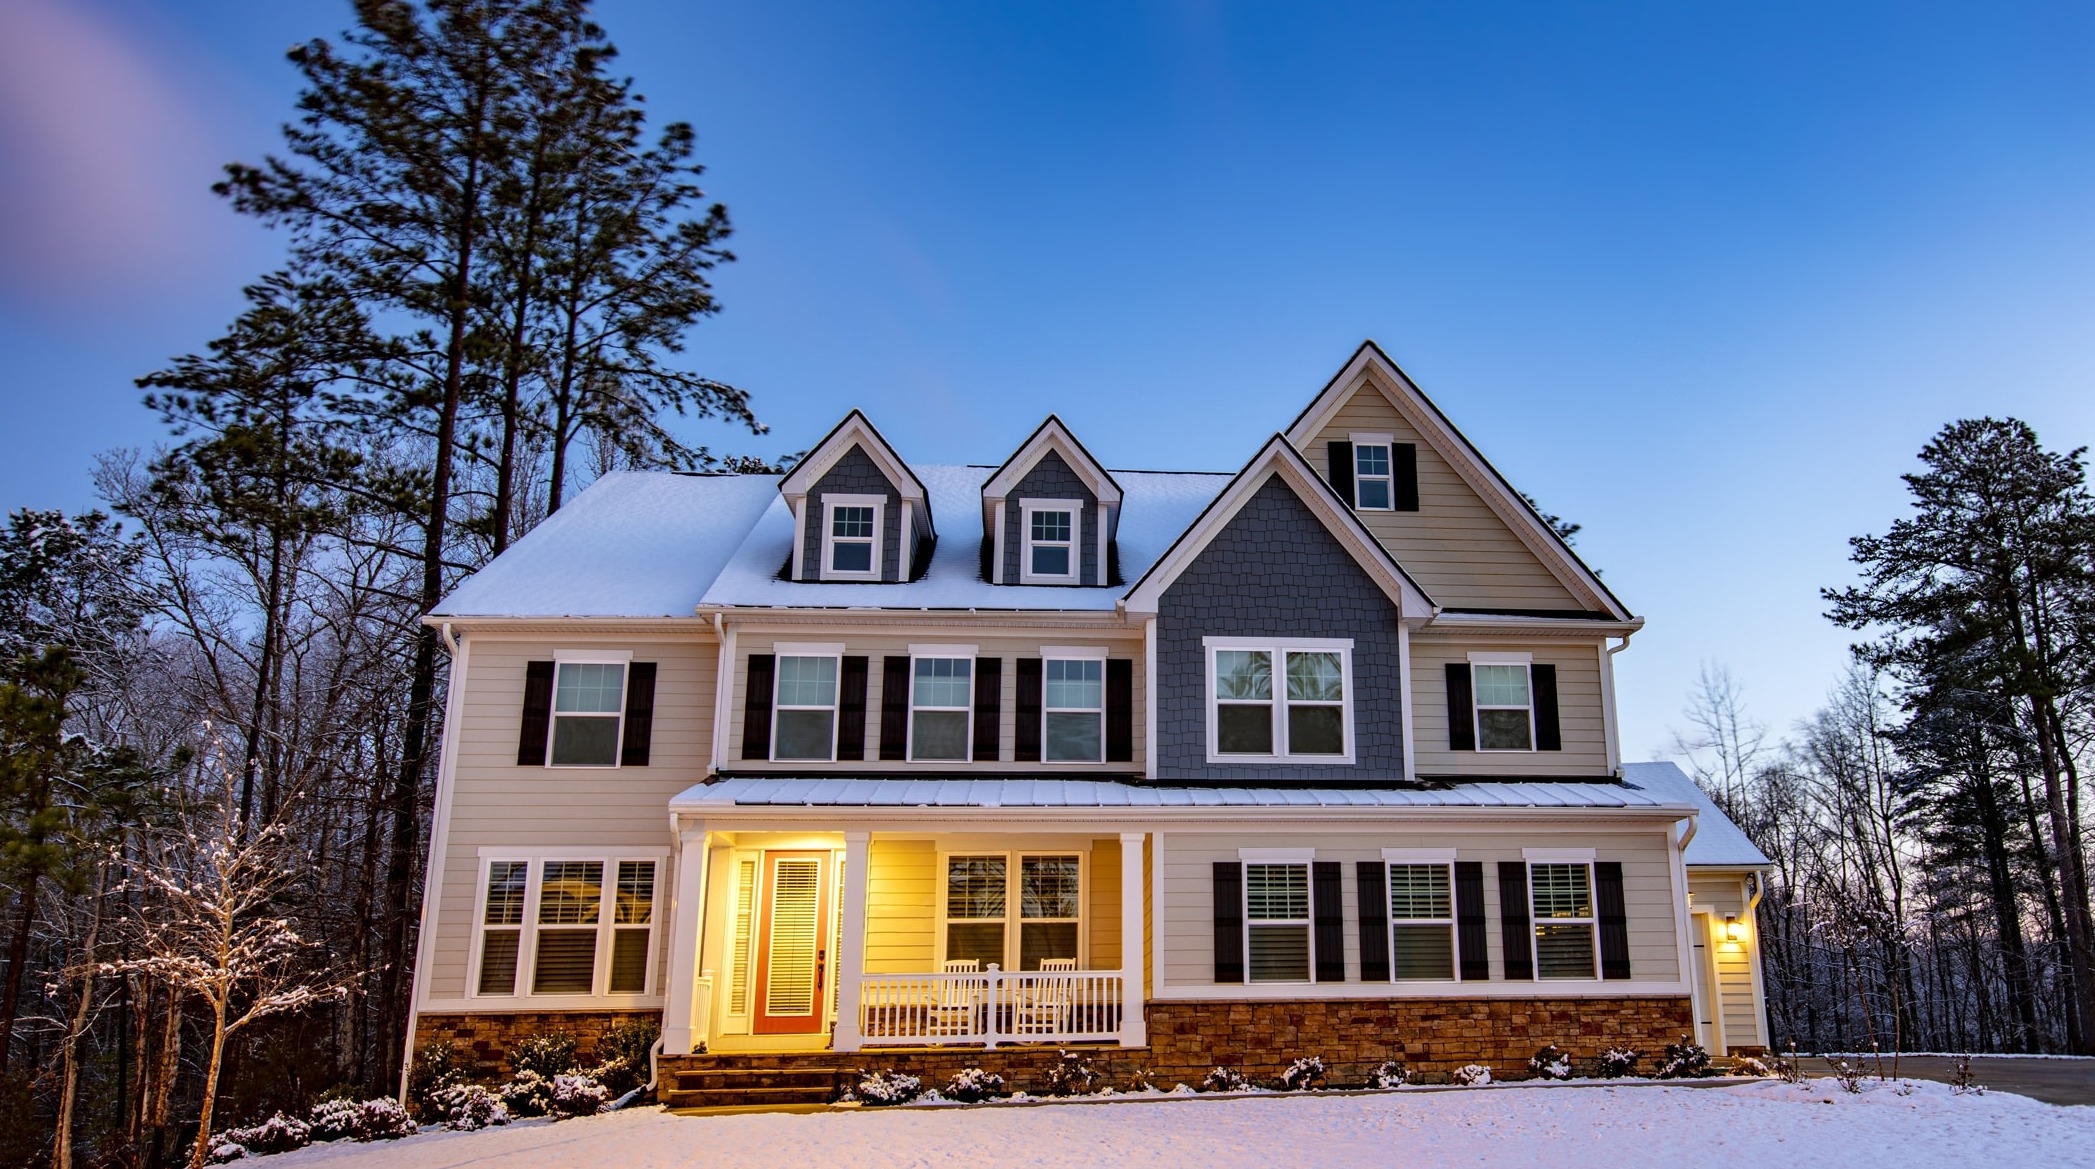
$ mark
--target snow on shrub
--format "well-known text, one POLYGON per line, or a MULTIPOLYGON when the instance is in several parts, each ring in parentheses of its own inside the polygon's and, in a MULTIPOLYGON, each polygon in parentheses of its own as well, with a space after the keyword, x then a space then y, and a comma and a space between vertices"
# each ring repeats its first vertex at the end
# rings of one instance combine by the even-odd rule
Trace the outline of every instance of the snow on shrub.
POLYGON ((510 1117, 508 1109, 496 1094, 477 1084, 455 1084, 435 1094, 432 1099, 432 1107, 448 1129, 455 1131, 471 1131, 508 1124, 510 1117))
POLYGON ((1056 1096, 1092 1095, 1104 1086, 1104 1079, 1081 1053, 1062 1049, 1058 1063, 1047 1069, 1043 1082, 1044 1089, 1050 1094, 1056 1096))
POLYGON ((1479 1064, 1469 1064, 1457 1069, 1453 1074, 1454 1081, 1464 1086, 1486 1086, 1493 1082, 1492 1071, 1488 1066, 1479 1064))
POLYGON ((1683 1035, 1680 1042, 1666 1045, 1663 1060, 1656 1074, 1659 1079, 1701 1078, 1714 1074, 1710 1065, 1710 1057, 1704 1048, 1691 1042, 1688 1036, 1683 1035))
POLYGON ((1734 1074, 1761 1077, 1769 1077, 1775 1074, 1768 1064, 1757 1058, 1750 1056, 1736 1058, 1733 1069, 1734 1074))
POLYGON ((613 1098, 623 1097, 646 1083, 650 1066, 650 1051, 661 1031, 656 1023, 645 1019, 628 1019, 611 1025, 597 1042, 595 1053, 598 1063, 587 1073, 600 1083, 613 1098))
POLYGON ((226 1141, 221 1138, 219 1142, 212 1145, 206 1157, 206 1164, 218 1165, 242 1159, 249 1155, 249 1151, 244 1147, 234 1142, 226 1141))
POLYGON ((1852 1063, 1842 1059, 1834 1059, 1829 1061, 1834 1076, 1842 1090, 1850 1094, 1860 1094, 1862 1090, 1862 1083, 1865 1073, 1861 1065, 1852 1063))
POLYGON ((1626 1048, 1609 1048, 1602 1053, 1597 1062, 1597 1071, 1600 1076, 1606 1078, 1618 1078, 1635 1074, 1634 1070, 1641 1057, 1641 1052, 1626 1048))
POLYGON ((444 1042, 431 1042, 417 1049, 409 1071, 407 1097, 420 1120, 439 1120, 443 1116, 434 1102, 439 1094, 465 1081, 464 1069, 459 1066, 458 1052, 449 1044, 444 1042))
POLYGON ((396 1101, 390 1098, 375 1098, 358 1102, 345 1099, 328 1100, 314 1106, 310 1115, 310 1136, 315 1141, 329 1141, 345 1139, 361 1142, 396 1139, 414 1134, 418 1129, 416 1123, 396 1101))
POLYGON ((1284 1091, 1302 1091, 1311 1089, 1323 1083, 1326 1077, 1326 1065, 1320 1056, 1296 1058, 1280 1076, 1280 1085, 1284 1091))
POLYGON ((534 1070, 520 1071, 510 1082, 498 1088, 499 1099, 511 1116, 519 1118, 545 1116, 551 1107, 551 1081, 534 1070))
POLYGON ((575 1072, 579 1066, 576 1037, 566 1032, 548 1032, 523 1039, 509 1052, 508 1059, 512 1069, 516 1074, 532 1073, 548 1081, 559 1075, 575 1072))
POLYGON ((216 1158, 220 1148, 226 1145, 238 1147, 240 1152, 224 1158, 229 1161, 249 1154, 264 1155, 282 1153, 305 1147, 313 1140, 312 1127, 305 1122, 279 1112, 260 1124, 226 1130, 216 1138, 211 1155, 216 1158))
POLYGON ((1376 1068, 1370 1078, 1371 1086, 1384 1089, 1404 1086, 1409 1081, 1410 1075, 1407 1066, 1401 1061, 1386 1061, 1376 1068))
POLYGON ((863 1072, 854 1092, 855 1097, 863 1103, 876 1106, 902 1105, 918 1097, 922 1091, 922 1083, 918 1077, 890 1069, 885 1071, 869 1073, 863 1072))
POLYGON ((975 1103, 1003 1095, 1005 1090, 1005 1082, 1002 1076, 977 1067, 971 1067, 962 1070, 951 1078, 943 1091, 943 1096, 965 1103, 975 1103))
POLYGON ((1978 1081, 1972 1067, 1972 1055, 1964 1054, 1957 1057, 1953 1065, 1949 1082, 1953 1095, 1983 1095, 1987 1089, 1978 1081))
POLYGON ((1547 1080, 1568 1080, 1573 1077, 1570 1057, 1558 1047, 1552 1044, 1539 1049, 1528 1061, 1528 1071, 1535 1077, 1547 1080))
POLYGON ((1216 1066, 1203 1079, 1199 1090, 1203 1092, 1240 1092, 1248 1090, 1251 1086, 1246 1077, 1233 1069, 1223 1066, 1216 1066))
POLYGON ((556 1120, 596 1114, 601 1111, 611 1097, 603 1085, 590 1076, 582 1074, 566 1074, 553 1077, 549 1086, 547 1114, 556 1120))

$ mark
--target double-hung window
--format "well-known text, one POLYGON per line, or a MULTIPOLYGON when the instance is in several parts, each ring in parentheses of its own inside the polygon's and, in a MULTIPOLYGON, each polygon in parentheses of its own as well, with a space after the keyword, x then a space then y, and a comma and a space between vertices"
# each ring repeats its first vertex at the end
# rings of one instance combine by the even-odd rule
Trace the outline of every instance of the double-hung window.
POLYGON ((1388 864, 1388 909, 1391 932, 1391 975, 1394 980, 1449 980, 1455 977, 1455 929, 1451 866, 1442 862, 1423 863, 1393 862, 1388 864))
POLYGON ((658 859, 599 857, 498 858, 486 862, 473 992, 481 997, 552 996, 634 996, 648 993, 653 952, 658 859))
POLYGON ((1038 971, 1045 960, 1078 961, 1081 930, 1082 859, 1080 855, 979 854, 947 856, 945 864, 944 961, 973 961, 984 968, 993 963, 1006 970, 1038 971))
POLYGON ((771 759, 795 761, 830 761, 834 758, 837 710, 839 656, 828 655, 778 655, 771 759))
POLYGON ((964 761, 970 758, 973 657, 912 657, 911 716, 908 757, 914 761, 964 761))
POLYGON ((548 764, 557 767, 614 767, 618 765, 622 725, 626 662, 559 660, 556 664, 556 679, 548 764))
POLYGON ((1533 702, 1530 667, 1527 663, 1472 661, 1472 674, 1477 746, 1481 750, 1532 751, 1535 746, 1533 702))
POLYGON ((878 495, 824 495, 821 500, 824 509, 821 578, 827 580, 878 580, 881 574, 883 514, 886 498, 878 495))
POLYGON ((1073 583, 1077 581, 1081 561, 1078 542, 1081 538, 1081 502, 1070 500, 1022 500, 1021 505, 1022 535, 1021 583, 1073 583))
POLYGON ((1393 506, 1393 478, 1391 440, 1387 435, 1354 435, 1355 491, 1355 506, 1362 510, 1390 510, 1393 506))
POLYGON ((1103 657, 1087 658, 1050 658, 1044 661, 1043 742, 1045 761, 1097 763, 1102 759, 1104 706, 1103 687, 1103 657))
POLYGON ((1277 863, 1245 862, 1244 881, 1247 975, 1250 981, 1306 982, 1311 976, 1310 864, 1303 862, 1277 863))
POLYGON ((1537 975, 1543 979, 1589 979, 1596 978, 1597 928, 1590 863, 1535 863, 1530 863, 1530 886, 1535 930, 1537 975))
POLYGON ((1351 641, 1310 640, 1273 643, 1241 638, 1208 638, 1210 762, 1226 762, 1235 759, 1262 759, 1317 763, 1350 763, 1353 753, 1351 698, 1351 641))

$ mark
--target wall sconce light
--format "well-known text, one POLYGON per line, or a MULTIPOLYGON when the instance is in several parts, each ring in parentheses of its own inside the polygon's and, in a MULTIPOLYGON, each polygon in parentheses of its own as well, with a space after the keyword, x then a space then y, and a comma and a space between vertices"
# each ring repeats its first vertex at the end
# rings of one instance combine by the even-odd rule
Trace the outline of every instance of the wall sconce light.
POLYGON ((1743 927, 1737 915, 1727 914, 1724 919, 1724 936, 1727 941, 1735 943, 1742 941, 1743 935, 1743 927))

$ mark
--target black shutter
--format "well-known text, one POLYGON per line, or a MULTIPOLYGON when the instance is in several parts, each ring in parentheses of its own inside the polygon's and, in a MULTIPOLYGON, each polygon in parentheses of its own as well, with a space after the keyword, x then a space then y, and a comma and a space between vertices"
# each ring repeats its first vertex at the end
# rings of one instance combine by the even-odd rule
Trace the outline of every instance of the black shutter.
POLYGON ((625 712, 620 761, 622 766, 644 767, 649 765, 653 714, 657 671, 657 662, 632 662, 627 668, 625 712))
POLYGON ((1346 965, 1344 951, 1344 925, 1342 891, 1342 864, 1335 861, 1314 861, 1312 865, 1312 908, 1315 979, 1320 982, 1342 982, 1346 980, 1346 965))
POLYGON ((1038 658, 1019 658, 1016 662, 1016 682, 1014 748, 1014 761, 1037 762, 1041 757, 1043 681, 1043 660, 1038 658))
POLYGON ((527 665, 516 763, 520 766, 543 766, 546 761, 554 680, 555 663, 551 661, 529 661, 527 665))
POLYGON ((1556 672, 1556 666, 1548 664, 1535 664, 1530 667, 1536 742, 1536 750, 1562 750, 1556 672))
POLYGON ((1596 890, 1602 977, 1608 980, 1626 980, 1632 977, 1630 960, 1622 869, 1620 862, 1595 862, 1593 867, 1596 890))
POLYGON ((1350 507, 1355 506, 1355 464, 1354 445, 1349 441, 1333 441, 1328 444, 1329 466, 1329 481, 1335 493, 1350 507))
POLYGON ((1460 961, 1460 979, 1465 980, 1489 980, 1488 944, 1482 863, 1457 861, 1454 866, 1457 920, 1457 942, 1460 961))
POLYGON ((1361 861, 1356 863, 1358 896, 1359 937, 1362 982, 1390 980, 1390 934, 1387 911, 1387 865, 1379 861, 1361 861))
POLYGON ((1450 750, 1473 751, 1477 749, 1470 665, 1465 662, 1450 662, 1445 667, 1449 746, 1450 750))
POLYGON ((842 657, 841 663, 836 754, 839 761, 862 761, 865 757, 869 671, 869 658, 862 655, 842 657))
POLYGON ((1001 706, 1001 657, 978 657, 975 662, 974 697, 973 757, 975 761, 997 762, 1000 758, 1001 706))
POLYGON ((1394 444, 1391 449, 1392 463, 1392 510, 1414 512, 1420 511, 1417 472, 1417 449, 1415 444, 1394 444))
POLYGON ((1214 982, 1219 983, 1240 983, 1245 982, 1242 875, 1241 862, 1213 862, 1214 982))
POLYGON ((878 752, 880 760, 904 760, 907 756, 907 747, 911 659, 906 656, 886 656, 883 661, 883 688, 879 747, 878 752))
POLYGON ((768 759, 772 726, 776 655, 751 653, 748 658, 741 758, 748 760, 768 759))
POLYGON ((1534 979, 1532 936, 1528 898, 1527 869, 1524 862, 1501 861, 1499 867, 1500 905, 1504 954, 1504 978, 1511 980, 1530 980, 1534 979))
POLYGON ((1132 659, 1108 659, 1105 664, 1105 759, 1109 762, 1133 762, 1133 706, 1132 659))

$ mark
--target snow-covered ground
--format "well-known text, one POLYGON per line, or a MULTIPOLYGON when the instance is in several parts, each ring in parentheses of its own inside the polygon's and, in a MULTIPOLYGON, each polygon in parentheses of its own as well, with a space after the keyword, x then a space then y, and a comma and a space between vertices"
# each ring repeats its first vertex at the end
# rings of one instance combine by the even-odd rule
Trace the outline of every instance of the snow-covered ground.
POLYGON ((534 1121, 477 1133, 431 1133, 392 1143, 321 1146, 243 1164, 269 1169, 617 1169, 769 1167, 1130 1165, 1201 1167, 1311 1165, 1321 1169, 1498 1165, 1678 1169, 1695 1164, 1874 1167, 2085 1164, 2095 1143, 2095 1107, 2059 1107, 2004 1093, 1957 1097, 1943 1084, 1914 1083, 1909 1094, 1888 1083, 1851 1096, 1824 1079, 1803 1087, 1770 1080, 1717 1088, 1552 1086, 1340 1096, 1279 1096, 1025 1107, 863 1109, 812 1114, 750 1114, 686 1117, 643 1109, 560 1123, 534 1121))

